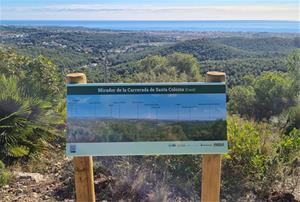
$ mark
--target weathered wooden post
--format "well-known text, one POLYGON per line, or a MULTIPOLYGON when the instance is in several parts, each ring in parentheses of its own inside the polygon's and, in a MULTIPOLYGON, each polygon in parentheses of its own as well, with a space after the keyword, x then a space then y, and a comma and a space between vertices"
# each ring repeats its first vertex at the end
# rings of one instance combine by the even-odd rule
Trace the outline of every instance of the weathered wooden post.
MULTIPOLYGON (((220 197, 221 175, 221 155, 219 154, 205 154, 204 156, 203 154, 202 167, 202 179, 201 200, 203 202, 216 202, 220 201, 220 197)), ((217 72, 213 71, 211 72, 207 72, 206 77, 206 82, 225 82, 226 78, 226 74, 223 72, 217 72)))
MULTIPOLYGON (((74 157, 73 160, 75 176, 76 199, 77 202, 95 202, 94 178, 93 173, 93 161, 92 156, 84 156, 82 157, 74 157)), ((82 73, 69 73, 66 78, 68 84, 86 84, 87 82, 86 75, 82 73)))

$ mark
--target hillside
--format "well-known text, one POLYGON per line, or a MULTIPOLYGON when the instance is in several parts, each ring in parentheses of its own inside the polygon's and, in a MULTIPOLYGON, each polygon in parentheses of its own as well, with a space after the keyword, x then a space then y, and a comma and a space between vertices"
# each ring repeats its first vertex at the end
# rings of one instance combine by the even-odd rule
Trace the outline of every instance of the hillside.
POLYGON ((279 53, 283 53, 288 52, 295 48, 300 48, 300 36, 292 38, 275 37, 245 38, 239 37, 223 38, 219 38, 215 40, 216 42, 233 47, 241 49, 241 50, 255 52, 260 53, 267 52, 272 54, 279 53))
POLYGON ((161 51, 161 54, 166 55, 175 52, 181 52, 194 55, 199 61, 214 60, 224 60, 236 58, 242 58, 251 57, 255 56, 255 53, 252 53, 235 47, 216 42, 216 40, 214 39, 193 39, 195 40, 190 40, 178 43, 172 46, 161 51))
POLYGON ((180 52, 192 54, 201 62, 209 60, 226 60, 246 58, 259 58, 282 57, 288 54, 292 50, 300 47, 299 36, 292 34, 278 34, 274 36, 268 33, 253 34, 235 33, 210 33, 196 34, 193 32, 144 32, 122 31, 115 31, 79 28, 78 29, 70 28, 58 28, 20 27, 0 26, 0 39, 1 43, 14 47, 24 54, 36 56, 40 54, 47 56, 63 68, 94 67, 103 68, 104 64, 100 57, 106 56, 109 61, 109 65, 113 66, 138 60, 150 54, 161 54, 165 55, 175 52, 180 52))
MULTIPOLYGON (((66 74, 73 71, 86 73, 88 83, 101 82, 195 82, 204 81, 206 71, 214 70, 224 71, 227 75, 227 120, 217 127, 213 125, 206 129, 207 140, 218 129, 217 135, 225 134, 224 127, 226 123, 229 151, 222 159, 222 169, 221 200, 226 202, 237 201, 300 201, 300 106, 299 102, 300 82, 300 52, 297 34, 198 32, 130 32, 77 28, 33 27, 17 27, 1 26, 0 31, 0 201, 74 201, 75 197, 73 168, 71 160, 65 156, 67 124, 66 88, 65 84, 66 74)), ((94 175, 97 201, 200 201, 202 155, 150 156, 94 157, 94 175)), ((183 141, 191 134, 192 139, 202 125, 197 124, 192 130, 184 124, 179 127, 173 127, 171 123, 144 122, 120 123, 115 120, 101 125, 91 121, 89 126, 83 120, 80 130, 73 130, 74 134, 88 135, 91 128, 99 135, 99 140, 108 139, 134 140, 132 133, 139 140, 158 140, 166 135, 171 140, 176 133, 183 141), (155 131, 158 127, 160 132, 155 131)))
POLYGON ((226 72, 229 77, 228 84, 233 85, 240 84, 241 78, 249 73, 257 75, 264 71, 275 70, 286 72, 285 63, 284 58, 292 51, 300 47, 299 35, 295 34, 245 33, 231 33, 213 32, 209 33, 193 32, 151 32, 115 31, 83 28, 27 27, 0 26, 0 39, 2 45, 13 47, 23 54, 32 56, 45 55, 57 64, 61 71, 67 72, 77 68, 91 73, 90 78, 95 78, 91 81, 100 82, 106 80, 115 81, 126 73, 132 73, 136 67, 138 61, 150 55, 168 55, 176 52, 180 52, 190 54, 196 57, 201 64, 200 71, 204 73, 209 70, 221 70, 226 72), (106 72, 111 76, 102 76, 106 72))

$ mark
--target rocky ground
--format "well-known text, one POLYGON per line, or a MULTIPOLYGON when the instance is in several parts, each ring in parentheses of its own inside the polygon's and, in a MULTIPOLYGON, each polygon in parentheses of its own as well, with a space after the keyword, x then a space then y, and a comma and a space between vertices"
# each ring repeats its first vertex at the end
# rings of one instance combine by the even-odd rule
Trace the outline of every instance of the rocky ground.
POLYGON ((74 189, 71 185, 73 180, 70 174, 72 167, 70 159, 64 159, 60 161, 55 163, 50 167, 40 173, 31 172, 13 171, 9 185, 4 186, 0 191, 0 201, 8 202, 15 201, 33 202, 44 201, 74 201, 74 189), (67 191, 66 189, 66 185, 70 185, 67 191))
MULTIPOLYGON (((10 184, 0 188, 0 201, 7 202, 35 202, 46 201, 50 202, 55 201, 61 201, 70 202, 75 201, 75 188, 73 174, 73 165, 71 159, 65 158, 51 165, 43 174, 39 173, 16 171, 12 171, 11 179, 10 184)), ((98 192, 97 198, 103 198, 103 191, 104 189, 108 194, 110 191, 108 187, 113 182, 112 177, 104 175, 99 170, 95 170, 95 174, 94 178, 95 184, 95 191, 98 192)))
MULTIPOLYGON (((75 193, 74 172, 73 163, 70 158, 66 158, 63 154, 60 154, 54 158, 45 156, 30 163, 25 166, 21 165, 13 166, 10 171, 11 175, 10 184, 0 188, 0 202, 44 202, 61 201, 70 202, 75 201, 75 193)), ((120 181, 113 178, 110 173, 103 169, 102 167, 94 166, 94 175, 95 189, 97 201, 133 201, 137 201, 141 201, 143 196, 132 192, 131 185, 120 181)))
MULTIPOLYGON (((37 202, 44 201, 48 202, 57 201, 64 201, 68 202, 75 201, 75 188, 73 174, 73 165, 71 159, 67 158, 62 154, 58 154, 55 158, 50 158, 46 156, 38 159, 25 166, 24 165, 14 166, 11 172, 12 174, 10 184, 0 188, 0 202, 37 202)), ((151 194, 148 192, 143 193, 139 192, 134 192, 130 183, 124 183, 118 179, 114 179, 110 173, 102 168, 96 166, 94 169, 94 173, 95 189, 97 201, 147 201, 151 202, 166 201, 173 201, 175 200, 169 200, 164 197, 159 197, 155 196, 155 191, 151 194)), ((286 202, 295 202, 300 200, 300 189, 295 191, 294 195, 287 193, 273 193, 267 201, 286 202)), ((255 196, 250 194, 251 195, 246 196, 237 201, 256 201, 255 196)), ((178 197, 175 201, 188 201, 178 197)), ((227 200, 221 200, 224 202, 227 200)))

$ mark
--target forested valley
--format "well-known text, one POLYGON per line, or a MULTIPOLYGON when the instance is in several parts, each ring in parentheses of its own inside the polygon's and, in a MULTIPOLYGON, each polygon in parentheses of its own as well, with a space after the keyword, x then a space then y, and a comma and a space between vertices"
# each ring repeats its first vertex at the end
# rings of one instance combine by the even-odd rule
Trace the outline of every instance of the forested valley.
MULTIPOLYGON (((65 75, 71 72, 84 72, 87 76, 88 82, 166 82, 205 81, 205 72, 214 70, 226 72, 227 77, 228 111, 227 128, 229 147, 229 153, 223 156, 221 197, 223 201, 300 201, 300 34, 268 33, 234 33, 218 32, 116 31, 80 28, 0 26, 0 201, 15 200, 26 191, 29 198, 35 193, 48 196, 44 200, 55 201, 74 200, 75 196, 71 161, 64 156, 66 125, 66 96, 65 75), (40 182, 39 187, 14 185, 18 176, 14 173, 19 170, 49 175, 48 183, 40 182)), ((98 201, 199 201, 201 185, 201 155, 183 155, 179 156, 100 157, 95 158, 95 184, 98 201)))

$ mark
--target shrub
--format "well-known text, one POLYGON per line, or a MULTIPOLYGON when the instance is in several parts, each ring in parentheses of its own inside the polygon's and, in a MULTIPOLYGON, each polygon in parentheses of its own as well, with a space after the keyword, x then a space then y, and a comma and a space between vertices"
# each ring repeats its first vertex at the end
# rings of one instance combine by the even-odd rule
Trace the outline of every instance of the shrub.
POLYGON ((252 86, 237 86, 230 89, 229 92, 230 102, 229 100, 228 107, 230 112, 235 114, 239 114, 244 117, 250 118, 254 116, 254 111, 253 106, 255 102, 255 92, 252 86))
POLYGON ((300 72, 300 50, 292 52, 288 57, 287 60, 288 73, 276 71, 266 71, 257 77, 252 75, 248 75, 243 78, 242 86, 236 86, 230 89, 229 94, 229 111, 234 114, 238 114, 247 118, 253 118, 259 121, 276 117, 287 110, 288 107, 296 106, 299 102, 300 82, 299 78, 300 72))
POLYGON ((4 186, 5 185, 9 182, 9 175, 8 171, 6 171, 4 163, 1 161, 0 162, 0 187, 4 186))
POLYGON ((25 56, 19 54, 15 51, 10 49, 6 49, 0 48, 0 74, 6 77, 14 76, 14 77, 18 78, 19 82, 22 83, 23 89, 29 95, 36 96, 42 99, 52 101, 50 102, 59 101, 62 95, 63 95, 62 91, 63 87, 62 78, 58 69, 50 60, 42 56, 40 56, 33 58, 25 56))
MULTIPOLYGON (((229 153, 225 157, 223 171, 224 180, 223 183, 225 196, 228 191, 232 197, 239 197, 248 192, 254 193, 262 199, 268 198, 272 192, 292 192, 299 181, 299 169, 297 156, 300 154, 300 131, 295 129, 290 134, 286 135, 277 130, 271 128, 271 125, 263 122, 259 123, 243 119, 236 116, 228 118, 228 127, 229 153)), ((231 198, 231 200, 235 200, 237 198, 231 198)))
POLYGON ((296 129, 300 129, 300 103, 299 103, 295 106, 290 107, 287 109, 277 117, 273 117, 271 120, 271 124, 275 126, 274 127, 278 128, 284 132, 284 134, 288 135, 292 130, 296 129))
MULTIPOLYGON (((261 191, 264 186, 265 180, 270 180, 265 178, 268 164, 276 154, 276 149, 272 146, 278 142, 278 135, 268 128, 267 124, 261 124, 251 121, 247 121, 235 116, 228 119, 228 137, 230 150, 226 157, 224 164, 225 187, 235 189, 243 192, 246 190, 250 191, 251 190, 261 191)), ((272 186, 268 186, 264 188, 272 188, 272 186)), ((264 192, 268 192, 266 189, 264 192)))
POLYGON ((236 86, 232 88, 229 92, 229 96, 230 100, 229 105, 229 110, 233 113, 237 113, 247 118, 254 118, 257 120, 269 119, 273 116, 277 116, 281 113, 287 108, 294 105, 296 98, 292 89, 292 82, 288 74, 280 72, 263 72, 261 75, 255 78, 248 77, 245 79, 249 80, 249 86, 236 86))

